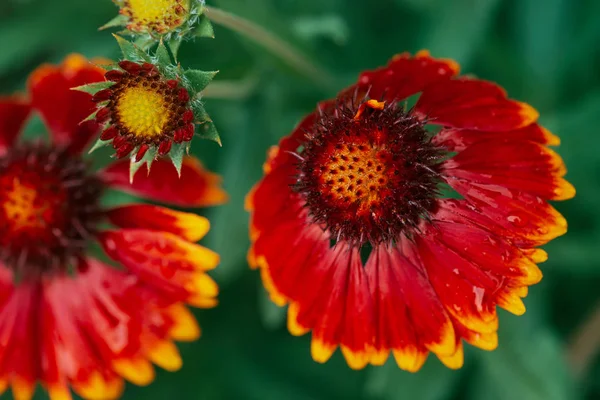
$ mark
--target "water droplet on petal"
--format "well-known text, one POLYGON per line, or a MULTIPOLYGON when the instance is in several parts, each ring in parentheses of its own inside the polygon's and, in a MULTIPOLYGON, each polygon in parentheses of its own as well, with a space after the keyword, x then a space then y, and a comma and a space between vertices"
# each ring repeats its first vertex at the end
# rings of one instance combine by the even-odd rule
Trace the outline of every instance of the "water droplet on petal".
POLYGON ((473 288, 473 292, 475 295, 475 305, 478 311, 482 313, 483 307, 483 298, 485 293, 485 289, 483 288, 478 287, 474 286, 473 288))

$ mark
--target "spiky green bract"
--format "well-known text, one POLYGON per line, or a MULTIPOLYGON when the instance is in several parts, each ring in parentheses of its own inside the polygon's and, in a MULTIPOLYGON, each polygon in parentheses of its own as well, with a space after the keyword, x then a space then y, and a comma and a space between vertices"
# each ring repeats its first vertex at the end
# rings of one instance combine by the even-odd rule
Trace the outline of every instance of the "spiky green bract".
POLYGON ((102 90, 110 88, 114 83, 115 82, 107 81, 103 81, 99 82, 96 82, 71 88, 71 90, 74 90, 79 91, 93 95, 102 90))
MULTIPOLYGON (((146 49, 150 48, 160 40, 163 40, 169 44, 175 57, 182 40, 198 37, 210 38, 214 38, 214 31, 210 22, 204 13, 205 9, 205 0, 190 0, 190 11, 184 16, 184 21, 181 25, 166 32, 161 33, 149 29, 140 31, 139 30, 131 30, 131 20, 128 16, 121 14, 111 20, 99 29, 104 29, 116 27, 122 27, 126 29, 121 32, 121 34, 133 36, 135 41, 141 48, 146 49)), ((126 4, 126 0, 112 0, 122 11, 126 4)))
MULTIPOLYGON (((201 99, 201 93, 210 83, 218 71, 184 70, 174 59, 173 51, 165 40, 161 40, 154 51, 145 50, 136 44, 117 35, 114 35, 122 52, 124 60, 140 64, 149 63, 157 68, 163 81, 175 80, 188 92, 190 100, 189 106, 194 116, 195 136, 213 141, 221 145, 219 135, 215 126, 205 109, 201 99)), ((130 174, 131 179, 141 166, 146 165, 149 173, 153 162, 159 157, 156 147, 151 146, 144 155, 141 160, 136 162, 136 158, 141 146, 136 146, 131 153, 130 174)), ((183 156, 189 152, 190 140, 182 143, 173 143, 169 155, 178 172, 181 171, 183 156)), ((106 81, 83 86, 75 89, 87 92, 93 95, 104 89, 109 89, 115 83, 106 81)), ((104 141, 99 138, 92 148, 91 152, 103 146, 111 145, 114 139, 104 141)), ((117 64, 107 67, 107 69, 121 69, 117 64)), ((108 101, 98 103, 99 107, 105 106, 108 101)), ((94 118, 95 114, 88 118, 94 118)), ((110 120, 106 123, 110 126, 110 120)))
POLYGON ((148 150, 140 161, 136 161, 137 151, 133 152, 130 157, 130 183, 134 183, 133 182, 134 177, 137 172, 143 165, 147 165, 147 173, 149 176, 152 163, 157 159, 157 155, 158 149, 154 147, 148 150))

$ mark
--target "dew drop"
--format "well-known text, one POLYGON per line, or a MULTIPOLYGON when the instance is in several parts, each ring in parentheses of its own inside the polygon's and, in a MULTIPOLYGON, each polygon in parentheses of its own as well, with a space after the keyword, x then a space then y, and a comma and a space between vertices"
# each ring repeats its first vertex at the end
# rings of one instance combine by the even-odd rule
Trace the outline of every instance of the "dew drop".
POLYGON ((473 288, 473 292, 475 295, 475 306, 480 313, 483 309, 483 298, 485 293, 485 289, 483 288, 478 287, 474 286, 473 288))
POLYGON ((511 223, 516 224, 514 225, 519 225, 521 222, 521 218, 515 215, 511 215, 507 217, 507 220, 511 223))

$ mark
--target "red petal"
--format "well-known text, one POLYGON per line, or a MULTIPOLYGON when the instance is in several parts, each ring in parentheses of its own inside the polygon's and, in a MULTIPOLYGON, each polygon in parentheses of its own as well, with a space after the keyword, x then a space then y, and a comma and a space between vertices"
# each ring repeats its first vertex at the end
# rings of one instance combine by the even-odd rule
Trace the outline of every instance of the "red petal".
POLYGON ((56 277, 45 282, 41 313, 41 328, 45 332, 42 347, 45 368, 43 380, 50 392, 64 390, 68 380, 76 392, 85 398, 111 399, 120 397, 123 384, 118 374, 139 385, 147 385, 154 378, 154 370, 148 359, 169 370, 181 367, 181 360, 170 338, 194 339, 198 337, 198 327, 193 319, 181 304, 173 303, 129 273, 123 272, 94 260, 89 260, 81 263, 76 277, 56 277))
POLYGON ((527 104, 507 99, 505 91, 494 83, 474 79, 463 78, 459 79, 442 81, 428 87, 424 90, 417 103, 415 109, 418 113, 430 119, 432 124, 445 125, 458 128, 491 131, 508 131, 522 128, 536 121, 538 117, 537 111, 527 104))
POLYGON ((101 140, 106 141, 112 139, 113 139, 119 134, 119 130, 115 127, 111 126, 102 132, 102 133, 100 137, 101 140))
POLYGON ((100 234, 99 239, 104 249, 109 256, 137 275, 145 282, 158 290, 173 301, 185 301, 200 307, 216 305, 217 285, 205 274, 206 270, 215 268, 219 261, 219 255, 201 246, 190 243, 171 233, 137 229, 122 229, 117 231, 107 231, 100 234))
MULTIPOLYGON (((51 392, 65 388, 69 382, 80 396, 114 398, 119 397, 123 388, 123 380, 111 369, 111 360, 115 353, 130 353, 138 351, 140 330, 139 323, 129 311, 137 313, 140 309, 129 309, 133 304, 126 302, 132 300, 130 285, 127 281, 125 274, 98 263, 90 263, 87 271, 81 271, 75 280, 70 277, 56 277, 44 283, 44 293, 40 309, 40 331, 47 333, 42 336, 41 351, 44 361, 43 380, 51 392), (122 292, 117 294, 119 288, 122 292)), ((138 299, 136 306, 143 306, 142 302, 138 299)))
POLYGON ((188 110, 183 114, 182 119, 184 123, 189 123, 193 121, 194 119, 194 114, 192 110, 188 110))
POLYGON ((113 95, 113 93, 111 89, 105 89, 98 92, 92 96, 92 101, 98 103, 109 100, 113 95))
MULTIPOLYGON (((373 343, 373 309, 366 275, 357 249, 343 249, 347 252, 348 260, 340 259, 333 280, 332 285, 327 292, 329 299, 326 309, 318 325, 313 329, 313 341, 334 344, 340 343, 342 352, 349 366, 354 369, 364 368, 369 361, 373 343), (340 316, 342 319, 337 327, 335 326, 340 316), (336 338, 336 333, 340 331, 340 339, 336 338)), ((302 302, 299 307, 302 313, 302 302)))
POLYGON ((206 218, 194 214, 177 211, 162 207, 151 205, 142 205, 134 204, 111 209, 106 214, 111 223, 121 228, 139 228, 173 233, 191 242, 195 242, 201 239, 208 232, 210 225, 206 218))
POLYGON ((98 110, 98 111, 95 119, 97 123, 102 124, 103 124, 108 121, 108 120, 111 116, 111 110, 107 107, 103 107, 98 110))
POLYGON ((116 161, 100 173, 106 183, 126 192, 132 193, 141 197, 175 205, 188 207, 193 206, 197 207, 218 205, 227 201, 227 195, 220 186, 221 180, 220 176, 207 171, 196 158, 185 157, 182 165, 181 178, 179 178, 175 168, 170 160, 160 159, 154 162, 149 176, 145 165, 140 168, 131 185, 129 179, 129 160, 116 161))
POLYGON ((69 55, 60 66, 46 65, 39 67, 29 78, 28 85, 31 96, 33 107, 40 112, 53 137, 54 142, 59 145, 69 146, 73 152, 82 151, 93 136, 97 134, 100 127, 94 120, 80 123, 95 110, 96 105, 92 102, 90 94, 72 90, 70 88, 104 80, 104 70, 93 65, 80 55, 69 55))
POLYGON ((141 145, 136 155, 135 161, 137 162, 141 161, 145 154, 146 154, 150 147, 148 144, 145 144, 141 145))
POLYGON ((281 305, 285 304, 289 298, 294 299, 299 299, 303 298, 305 291, 310 290, 310 286, 305 286, 300 282, 305 274, 307 266, 318 263, 330 252, 328 235, 322 231, 319 227, 306 224, 305 215, 300 213, 301 209, 297 209, 297 217, 288 219, 281 219, 276 226, 260 234, 253 244, 249 260, 251 267, 260 267, 264 285, 274 302, 281 305))
POLYGON ((538 143, 527 141, 489 140, 476 142, 451 159, 444 163, 444 174, 450 177, 462 179, 477 183, 497 185, 530 193, 546 199, 561 200, 571 198, 575 195, 575 189, 562 177, 566 172, 564 163, 560 156, 550 149, 538 143))
POLYGON ((483 227, 497 232, 508 238, 520 247, 532 247, 532 245, 541 245, 565 233, 567 229, 567 222, 563 216, 541 198, 528 193, 495 185, 488 185, 472 183, 456 179, 449 179, 448 183, 472 205, 472 209, 463 206, 456 211, 483 227))
POLYGON ((180 88, 178 95, 178 98, 180 102, 188 102, 190 98, 188 91, 184 88, 180 88))
POLYGON ((435 238, 461 257, 468 260, 497 281, 497 290, 505 287, 526 286, 538 283, 542 278, 542 274, 539 268, 518 248, 502 238, 472 224, 465 220, 463 224, 452 221, 435 221, 435 238))
POLYGON ((426 349, 440 355, 450 355, 455 352, 456 340, 451 321, 430 282, 426 273, 420 264, 414 264, 398 249, 388 249, 381 245, 371 253, 366 268, 375 305, 376 323, 376 348, 379 355, 393 350, 397 362, 401 368, 414 372, 419 369, 425 359, 426 349))
POLYGON ((122 71, 116 70, 111 70, 106 72, 105 76, 106 80, 117 82, 119 82, 125 75, 126 74, 122 71))
POLYGON ((131 74, 135 75, 139 73, 142 69, 142 66, 134 62, 127 60, 123 60, 118 63, 119 67, 131 74))
POLYGON ((372 307, 366 279, 358 251, 339 245, 316 263, 306 264, 304 273, 297 285, 304 289, 304 293, 296 301, 299 308, 297 319, 299 325, 314 329, 311 350, 313 358, 318 362, 326 362, 337 346, 341 344, 343 353, 349 365, 356 369, 364 367, 369 359, 372 343, 372 307))
POLYGON ((116 158, 121 159, 129 155, 133 150, 135 146, 133 144, 129 143, 124 143, 123 145, 119 147, 116 151, 116 158))
POLYGON ((416 243, 419 254, 433 288, 449 314, 470 329, 479 332, 495 332, 498 327, 498 321, 493 294, 499 282, 451 250, 429 235, 416 237, 416 243))
POLYGON ((12 283, 12 274, 4 265, 0 264, 2 294, 0 296, 0 336, 2 340, 0 344, 0 376, 3 380, 9 378, 15 397, 20 395, 24 398, 30 398, 32 394, 39 376, 39 359, 36 315, 39 313, 40 285, 24 282, 15 287, 12 283))
POLYGON ((10 148, 22 129, 30 114, 31 110, 30 104, 23 98, 19 96, 14 96, 10 97, 0 97, 0 155, 4 154, 8 148, 10 148))
POLYGON ((281 220, 287 217, 297 217, 300 199, 298 195, 292 192, 291 187, 295 181, 294 175, 296 173, 292 166, 284 168, 280 168, 265 176, 262 181, 258 183, 254 190, 249 194, 246 200, 246 207, 249 211, 253 211, 251 218, 251 227, 255 230, 266 230, 271 226, 278 224, 281 220), (260 204, 262 207, 254 207, 255 204, 260 204))
POLYGON ((451 128, 443 128, 433 139, 434 143, 445 147, 449 150, 459 152, 464 150, 473 144, 481 141, 494 140, 504 140, 508 141, 517 140, 529 141, 552 146, 560 145, 560 139, 544 128, 537 123, 533 123, 524 128, 503 132, 492 132, 451 128))
POLYGON ((451 60, 439 59, 432 58, 427 51, 422 51, 412 57, 407 53, 400 54, 393 58, 387 66, 371 71, 364 72, 360 75, 358 85, 363 90, 369 90, 369 97, 376 100, 397 101, 402 100, 423 90, 433 83, 446 81, 459 73, 459 67, 457 63, 451 60))
POLYGON ((171 149, 172 145, 172 141, 167 139, 163 141, 162 141, 159 146, 158 153, 159 155, 163 156, 169 153, 171 149))

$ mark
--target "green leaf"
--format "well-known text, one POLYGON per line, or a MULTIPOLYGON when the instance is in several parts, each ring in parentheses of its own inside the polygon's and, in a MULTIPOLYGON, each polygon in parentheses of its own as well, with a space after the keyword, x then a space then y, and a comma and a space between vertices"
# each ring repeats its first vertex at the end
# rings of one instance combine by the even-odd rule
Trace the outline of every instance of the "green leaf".
POLYGON ((102 90, 107 89, 114 85, 114 82, 110 81, 104 81, 100 82, 96 82, 71 88, 71 90, 79 91, 93 95, 97 93, 102 90))
POLYGON ((169 54, 169 51, 165 45, 164 41, 161 38, 161 40, 157 47, 155 55, 157 62, 160 66, 169 65, 173 63, 169 54))
POLYGON ((99 110, 97 110, 95 111, 79 123, 82 124, 84 122, 90 121, 95 119, 97 114, 99 110))
POLYGON ((205 89, 219 71, 210 71, 192 70, 188 70, 184 72, 184 76, 186 77, 190 84, 193 90, 194 94, 198 93, 205 89))
POLYGON ((219 146, 223 146, 221 141, 220 136, 213 122, 209 122, 207 121, 197 126, 196 131, 196 135, 203 139, 210 140, 216 142, 219 146))
POLYGON ((366 397, 381 400, 403 400, 407 399, 422 400, 439 400, 450 399, 455 391, 460 378, 462 374, 461 370, 451 370, 441 364, 434 356, 430 356, 421 370, 416 373, 410 373, 402 370, 397 366, 392 354, 384 366, 370 370, 366 380, 365 391, 366 397))
POLYGON ((99 149, 107 146, 111 144, 113 139, 105 141, 98 139, 94 144, 90 150, 89 150, 88 154, 90 154, 99 149))
POLYGON ((579 397, 569 372, 564 356, 564 350, 555 333, 541 321, 529 317, 536 317, 529 313, 522 317, 516 317, 503 312, 499 315, 501 321, 499 332, 500 343, 498 349, 492 352, 476 352, 481 362, 481 367, 477 369, 477 375, 470 381, 478 384, 471 388, 471 399, 479 400, 483 394, 494 394, 492 400, 575 400, 579 397))
POLYGON ((181 172, 184 155, 189 152, 189 142, 185 143, 177 143, 173 144, 172 148, 169 155, 177 171, 179 176, 181 176, 181 172))
POLYGON ((125 39, 118 35, 113 34, 122 52, 124 59, 132 61, 143 62, 141 61, 151 62, 150 58, 146 52, 142 50, 135 44, 125 39))
POLYGON ((195 37, 210 38, 214 38, 214 31, 211 23, 207 16, 203 14, 198 19, 197 26, 194 32, 195 37))
POLYGON ((99 30, 103 30, 114 27, 118 27, 125 26, 129 20, 129 18, 123 15, 119 14, 111 20, 105 24, 100 27, 99 30))
POLYGON ((175 36, 174 38, 170 39, 168 43, 169 49, 170 49, 173 56, 175 62, 179 61, 178 60, 178 54, 180 46, 183 40, 183 38, 179 36, 175 36))
POLYGON ((152 164, 156 158, 157 152, 158 151, 156 147, 150 147, 142 159, 138 162, 135 162, 136 155, 139 148, 137 148, 131 153, 130 164, 130 183, 133 183, 133 179, 135 175, 138 171, 143 165, 147 165, 147 172, 149 176, 152 164))

